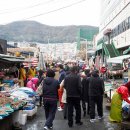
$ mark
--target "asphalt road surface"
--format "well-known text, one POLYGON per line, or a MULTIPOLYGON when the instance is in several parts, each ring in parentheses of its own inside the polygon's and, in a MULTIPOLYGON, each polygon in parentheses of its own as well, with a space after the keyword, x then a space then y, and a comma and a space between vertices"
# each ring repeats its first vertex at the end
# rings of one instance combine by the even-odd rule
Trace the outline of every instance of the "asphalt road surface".
MULTIPOLYGON (((106 99, 104 99, 104 118, 101 120, 96 119, 98 120, 94 123, 91 123, 89 120, 89 116, 84 117, 82 116, 83 125, 82 126, 78 126, 74 124, 75 125, 71 128, 69 128, 67 124, 67 120, 64 120, 63 117, 63 112, 61 112, 57 111, 55 120, 54 121, 53 128, 54 126, 53 130, 120 130, 120 124, 113 123, 109 122, 108 118, 109 114, 109 110, 106 109, 106 99)), ((40 107, 39 106, 38 111, 37 115, 33 118, 35 119, 29 120, 28 120, 26 125, 24 127, 23 125, 23 130, 43 130, 44 124, 45 122, 44 107, 40 107)))

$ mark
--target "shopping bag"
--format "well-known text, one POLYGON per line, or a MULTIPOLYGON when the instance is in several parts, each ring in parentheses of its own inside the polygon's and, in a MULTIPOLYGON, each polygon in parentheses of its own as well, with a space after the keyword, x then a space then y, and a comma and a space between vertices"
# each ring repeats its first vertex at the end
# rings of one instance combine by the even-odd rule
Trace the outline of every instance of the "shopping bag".
POLYGON ((43 93, 43 80, 39 85, 36 91, 36 92, 40 97, 43 93))

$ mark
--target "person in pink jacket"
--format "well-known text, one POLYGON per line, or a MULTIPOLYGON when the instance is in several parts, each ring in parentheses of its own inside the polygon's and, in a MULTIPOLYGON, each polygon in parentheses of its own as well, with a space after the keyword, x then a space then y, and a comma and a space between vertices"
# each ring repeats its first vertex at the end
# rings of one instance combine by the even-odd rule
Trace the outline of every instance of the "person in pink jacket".
POLYGON ((35 92, 37 90, 37 86, 39 79, 37 78, 31 78, 27 83, 26 87, 33 89, 35 92))

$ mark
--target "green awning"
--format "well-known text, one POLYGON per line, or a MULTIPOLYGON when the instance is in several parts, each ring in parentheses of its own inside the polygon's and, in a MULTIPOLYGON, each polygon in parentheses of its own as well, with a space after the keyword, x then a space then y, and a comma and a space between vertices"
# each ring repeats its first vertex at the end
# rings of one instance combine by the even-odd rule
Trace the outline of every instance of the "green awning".
POLYGON ((130 47, 129 47, 124 51, 123 52, 124 55, 130 52, 130 47))

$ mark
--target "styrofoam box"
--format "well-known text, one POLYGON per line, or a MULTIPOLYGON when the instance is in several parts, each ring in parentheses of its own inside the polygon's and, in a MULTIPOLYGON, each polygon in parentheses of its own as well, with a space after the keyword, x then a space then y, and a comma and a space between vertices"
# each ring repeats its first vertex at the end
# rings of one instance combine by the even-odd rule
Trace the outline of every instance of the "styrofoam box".
POLYGON ((25 125, 27 121, 27 114, 22 114, 20 119, 19 122, 21 125, 25 125))
POLYGON ((12 117, 13 124, 18 123, 19 123, 19 119, 21 116, 22 111, 16 111, 12 114, 13 118, 12 117))
POLYGON ((35 113, 37 113, 37 111, 38 107, 36 105, 35 107, 35 113))
POLYGON ((27 114, 27 116, 32 116, 37 113, 37 107, 35 105, 35 108, 31 110, 23 110, 23 114, 27 114))
POLYGON ((21 110, 17 111, 16 111, 11 115, 13 115, 12 122, 13 120, 13 124, 18 123, 21 125, 25 125, 27 121, 27 114, 23 113, 23 111, 21 110))

